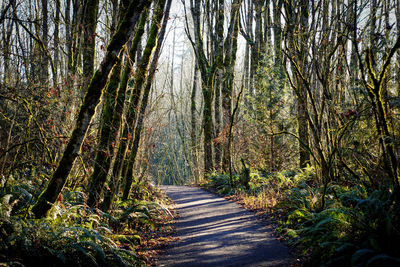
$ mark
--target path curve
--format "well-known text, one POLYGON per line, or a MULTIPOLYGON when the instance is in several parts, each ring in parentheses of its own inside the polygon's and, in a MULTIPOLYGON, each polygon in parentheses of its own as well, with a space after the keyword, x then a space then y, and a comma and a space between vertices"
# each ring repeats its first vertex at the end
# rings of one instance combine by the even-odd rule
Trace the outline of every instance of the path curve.
POLYGON ((161 186, 162 190, 176 203, 176 208, 180 217, 176 223, 177 236, 180 240, 167 247, 165 252, 161 255, 157 266, 289 266, 291 257, 288 248, 273 237, 267 224, 257 219, 254 214, 240 207, 239 205, 195 187, 181 186, 161 186))

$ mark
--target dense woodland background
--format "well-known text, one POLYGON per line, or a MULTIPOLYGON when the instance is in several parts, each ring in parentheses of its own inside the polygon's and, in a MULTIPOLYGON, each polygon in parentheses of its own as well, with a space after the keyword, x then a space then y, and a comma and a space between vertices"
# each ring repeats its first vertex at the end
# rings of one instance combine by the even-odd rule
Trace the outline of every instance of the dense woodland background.
POLYGON ((202 0, 3 0, 0 7, 0 194, 3 204, 0 209, 1 261, 27 263, 32 256, 39 261, 51 255, 60 265, 79 261, 83 264, 130 264, 141 261, 134 252, 140 230, 169 214, 153 184, 184 184, 193 182, 239 198, 249 207, 274 214, 278 232, 293 244, 309 265, 394 266, 400 262, 396 248, 400 238, 400 150, 400 1, 356 0, 220 0, 216 1, 202 0), (53 242, 69 230, 70 234, 61 247, 53 242), (116 233, 124 236, 122 241, 115 237, 116 233))

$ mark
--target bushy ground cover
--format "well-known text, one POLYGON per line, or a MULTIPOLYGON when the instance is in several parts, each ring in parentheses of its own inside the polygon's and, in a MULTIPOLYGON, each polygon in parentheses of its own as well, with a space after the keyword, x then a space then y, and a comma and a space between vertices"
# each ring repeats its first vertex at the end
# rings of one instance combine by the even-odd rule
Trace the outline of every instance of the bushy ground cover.
POLYGON ((244 174, 236 174, 232 178, 225 174, 212 173, 202 185, 207 188, 211 188, 219 194, 234 198, 250 209, 267 214, 277 233, 291 246, 297 251, 305 266, 400 266, 400 258, 399 249, 400 239, 399 208, 391 201, 392 189, 383 186, 373 191, 360 183, 352 181, 332 182, 326 185, 318 183, 313 168, 309 167, 299 171, 288 171, 273 173, 258 171, 251 171, 249 180, 244 174), (324 195, 325 201, 324 205, 322 199, 324 195))
POLYGON ((116 202, 112 210, 106 213, 98 209, 89 208, 86 204, 86 195, 82 188, 77 188, 73 191, 67 190, 60 196, 47 217, 43 219, 31 219, 29 208, 40 192, 41 182, 41 175, 32 175, 28 177, 24 172, 19 176, 12 176, 7 181, 3 181, 0 193, 0 266, 140 266, 152 263, 152 259, 162 245, 171 240, 169 236, 171 230, 167 223, 173 218, 166 206, 166 198, 155 188, 146 182, 136 185, 134 189, 137 198, 135 200, 121 201, 116 202))

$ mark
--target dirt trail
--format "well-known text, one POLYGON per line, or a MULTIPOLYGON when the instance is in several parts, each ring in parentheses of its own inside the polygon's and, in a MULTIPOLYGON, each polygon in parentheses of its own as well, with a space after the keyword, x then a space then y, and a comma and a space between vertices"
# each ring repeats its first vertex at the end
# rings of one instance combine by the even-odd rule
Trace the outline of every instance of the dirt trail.
POLYGON ((176 208, 180 216, 176 224, 178 242, 166 248, 165 253, 161 256, 157 266, 289 266, 291 257, 287 248, 273 237, 265 222, 256 219, 252 213, 243 209, 237 204, 216 196, 196 187, 178 186, 162 186, 161 189, 177 204, 176 208))

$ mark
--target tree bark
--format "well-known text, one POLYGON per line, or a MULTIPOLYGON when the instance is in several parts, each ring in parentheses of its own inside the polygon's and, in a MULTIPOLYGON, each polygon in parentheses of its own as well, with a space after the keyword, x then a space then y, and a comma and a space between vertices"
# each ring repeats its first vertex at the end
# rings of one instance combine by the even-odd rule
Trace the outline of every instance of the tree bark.
MULTIPOLYGON (((133 92, 133 96, 135 97, 134 105, 130 108, 134 115, 131 121, 127 121, 131 126, 131 130, 134 134, 135 125, 137 121, 138 114, 139 100, 143 90, 143 86, 146 80, 149 65, 151 56, 155 46, 157 42, 157 35, 159 31, 159 26, 163 17, 164 4, 166 0, 159 0, 158 2, 152 18, 152 23, 149 32, 146 45, 136 74, 133 92)), ((133 151, 134 149, 132 146, 132 150, 130 154, 125 160, 123 173, 124 187, 122 199, 127 200, 129 196, 130 189, 133 182, 133 167, 136 154, 137 151, 133 151)))
POLYGON ((40 218, 45 216, 57 198, 65 184, 74 162, 79 153, 83 140, 85 136, 96 107, 98 103, 104 87, 107 82, 109 73, 118 60, 118 56, 123 46, 128 39, 138 21, 143 8, 149 5, 151 1, 145 0, 139 1, 131 1, 129 6, 123 17, 120 21, 118 29, 114 35, 109 45, 104 59, 99 68, 94 75, 87 89, 87 92, 81 106, 75 126, 61 159, 45 190, 44 190, 31 210, 36 218, 40 218))
POLYGON ((196 113, 196 98, 198 83, 198 68, 197 63, 195 63, 193 77, 193 81, 191 95, 191 135, 190 133, 191 139, 191 144, 192 164, 193 168, 192 168, 196 184, 197 182, 198 184, 200 176, 199 172, 198 155, 197 133, 197 129, 196 124, 197 124, 196 113))
POLYGON ((60 2, 56 0, 55 6, 56 4, 54 23, 55 21, 54 30, 54 67, 55 71, 53 79, 53 86, 58 86, 58 71, 60 66, 59 47, 59 35, 60 15, 60 2))
POLYGON ((213 118, 212 109, 212 96, 213 86, 212 77, 209 77, 206 81, 202 83, 202 91, 204 100, 203 117, 204 143, 203 141, 204 149, 204 166, 205 172, 210 172, 213 168, 213 155, 212 151, 213 137, 213 123, 212 116, 213 118))
MULTIPOLYGON (((397 84, 396 82, 397 92, 397 97, 400 97, 400 51, 397 51, 397 61, 395 65, 396 67, 396 78, 397 84)), ((396 24, 397 32, 400 32, 400 0, 396 0, 395 9, 396 19, 396 24)))
POLYGON ((202 80, 202 90, 204 102, 202 125, 204 133, 204 138, 203 142, 204 150, 204 171, 209 173, 213 168, 213 155, 212 151, 213 143, 213 115, 212 111, 213 97, 213 85, 214 77, 217 66, 216 61, 210 64, 205 54, 203 46, 203 39, 201 35, 200 19, 201 7, 201 1, 191 1, 191 11, 194 27, 194 42, 189 35, 193 48, 195 52, 202 80))
POLYGON ((217 68, 216 72, 214 89, 215 95, 214 103, 215 123, 214 145, 215 163, 215 167, 218 171, 221 166, 222 147, 221 144, 221 129, 222 123, 221 119, 222 115, 221 100, 221 90, 223 78, 224 70, 223 62, 224 58, 224 7, 224 0, 218 0, 216 7, 216 18, 215 23, 216 33, 214 36, 216 51, 215 50, 217 68))
POLYGON ((143 93, 140 110, 138 116, 137 123, 134 134, 134 139, 131 152, 128 159, 129 163, 128 169, 127 178, 132 177, 133 169, 138 151, 145 114, 152 85, 153 80, 157 69, 157 65, 161 50, 162 45, 165 35, 166 27, 168 22, 170 7, 173 0, 167 0, 167 2, 164 11, 164 17, 163 21, 158 37, 157 44, 152 60, 149 70, 146 83, 144 88, 143 93))
POLYGON ((308 26, 309 4, 307 0, 301 0, 298 4, 299 13, 295 14, 295 6, 288 2, 284 2, 287 19, 287 40, 289 49, 298 66, 294 66, 292 61, 291 63, 292 71, 294 75, 295 88, 294 88, 297 98, 297 118, 298 128, 297 128, 299 140, 298 146, 299 154, 299 167, 302 168, 306 167, 310 160, 310 156, 307 149, 309 145, 308 118, 307 120, 308 110, 307 104, 308 100, 306 88, 302 79, 297 71, 296 67, 304 74, 307 67, 307 38, 308 26))
MULTIPOLYGON (((257 82, 255 79, 257 73, 260 57, 260 46, 262 42, 261 21, 262 15, 261 17, 262 7, 261 0, 253 0, 253 2, 255 10, 255 24, 254 29, 255 31, 253 40, 254 42, 251 47, 251 53, 250 76, 250 95, 254 95, 256 92, 256 88, 257 82)), ((253 29, 249 29, 249 31, 251 30, 253 29)))
POLYGON ((224 171, 227 172, 230 170, 231 160, 230 130, 232 118, 232 99, 234 79, 234 68, 236 60, 237 45, 237 41, 239 29, 239 11, 242 1, 243 0, 236 0, 232 3, 232 7, 230 19, 230 23, 227 36, 225 40, 224 49, 225 47, 225 57, 224 62, 225 72, 222 89, 223 124, 224 133, 223 144, 223 151, 222 166, 224 171))
MULTIPOLYGON (((308 122, 306 114, 308 112, 307 103, 308 101, 306 89, 301 78, 297 77, 298 86, 299 90, 298 113, 298 131, 299 137, 302 143, 299 143, 299 164, 300 168, 305 168, 310 161, 310 156, 308 151, 303 144, 309 145, 309 139, 308 122)), ((304 74, 307 67, 307 42, 308 42, 306 33, 308 29, 309 4, 307 0, 302 0, 300 4, 300 26, 299 32, 304 34, 300 34, 299 39, 300 51, 299 56, 299 60, 301 71, 302 69, 304 74)))
POLYGON ((81 92, 82 96, 85 95, 85 91, 93 75, 94 69, 95 55, 96 32, 99 0, 83 0, 83 37, 82 50, 83 76, 82 78, 83 82, 81 88, 81 92))
POLYGON ((87 204, 91 207, 96 207, 102 194, 104 185, 106 181, 108 172, 111 162, 113 151, 112 143, 110 143, 110 139, 117 134, 118 129, 112 124, 113 120, 113 110, 115 110, 114 106, 116 103, 117 91, 120 80, 121 70, 121 60, 114 67, 110 76, 107 87, 104 93, 104 106, 102 114, 101 123, 99 134, 100 137, 94 162, 94 168, 93 172, 89 178, 88 200, 87 204))
MULTIPOLYGON (((142 14, 134 37, 132 43, 122 76, 119 88, 119 92, 120 97, 118 97, 120 104, 116 107, 121 107, 121 111, 114 110, 113 126, 118 121, 121 125, 121 133, 119 142, 115 141, 114 144, 118 144, 117 146, 114 164, 112 168, 110 185, 110 189, 107 193, 103 205, 103 209, 108 210, 111 206, 120 187, 120 177, 122 173, 126 150, 129 144, 128 135, 132 131, 129 127, 122 124, 122 110, 125 100, 125 96, 127 93, 127 87, 129 82, 134 75, 132 72, 134 62, 137 57, 140 42, 144 33, 144 29, 149 12, 148 12, 147 8, 142 14)), ((134 114, 132 108, 135 100, 133 95, 131 92, 126 110, 126 121, 131 121, 134 114)))

